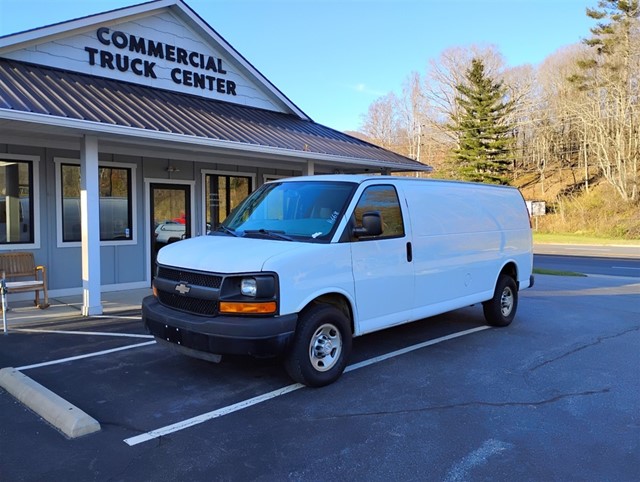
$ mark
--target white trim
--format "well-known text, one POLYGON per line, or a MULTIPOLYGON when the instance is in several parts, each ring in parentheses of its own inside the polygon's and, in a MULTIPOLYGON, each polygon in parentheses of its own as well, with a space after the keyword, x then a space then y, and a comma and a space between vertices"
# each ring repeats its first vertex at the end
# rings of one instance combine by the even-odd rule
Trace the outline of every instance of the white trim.
POLYGON ((229 176, 251 178, 251 184, 249 194, 258 187, 256 186, 257 178, 256 180, 257 174, 254 173, 235 171, 217 170, 201 169, 201 203, 202 209, 200 226, 203 230, 203 234, 206 230, 206 225, 207 221, 206 216, 207 207, 206 190, 206 176, 210 175, 229 176))
POLYGON ((151 232, 150 207, 150 184, 156 184, 181 185, 188 185, 190 188, 189 196, 190 200, 191 217, 191 225, 190 229, 193 237, 200 234, 195 229, 196 225, 195 220, 197 215, 194 215, 195 205, 195 190, 196 182, 191 180, 161 179, 163 178, 144 178, 144 193, 145 219, 144 225, 145 227, 145 234, 143 238, 145 241, 145 256, 146 262, 145 275, 146 287, 151 286, 151 276, 150 272, 151 260, 151 240, 149 237, 151 232))
POLYGON ((310 176, 314 175, 315 173, 315 165, 314 161, 310 160, 308 160, 306 164, 302 169, 303 175, 310 176))
POLYGON ((163 10, 167 10, 204 38, 206 43, 221 49, 232 59, 233 63, 253 81, 259 89, 264 91, 273 103, 303 119, 310 120, 308 116, 290 100, 220 35, 181 0, 156 0, 156 1, 119 9, 110 12, 106 12, 10 35, 0 38, 0 55, 5 55, 14 51, 31 47, 44 43, 91 31, 97 26, 113 25, 148 17, 163 10))
POLYGON ((176 0, 176 7, 179 7, 180 11, 186 14, 189 21, 203 31, 204 35, 209 37, 231 56, 238 65, 257 81, 258 85, 265 89, 276 99, 289 110, 300 118, 307 120, 311 120, 306 114, 289 99, 273 84, 207 23, 197 15, 193 15, 191 9, 180 0, 176 0))
MULTIPOLYGON (((265 168, 290 171, 300 171, 298 163, 294 160, 284 160, 274 156, 263 156, 258 153, 250 155, 246 153, 232 153, 229 149, 209 148, 205 146, 196 151, 191 146, 187 152, 182 148, 156 142, 148 143, 145 137, 121 139, 115 144, 113 138, 104 138, 100 137, 100 153, 118 155, 148 159, 167 159, 167 150, 171 151, 171 160, 179 160, 207 164, 221 165, 230 168, 236 166, 243 169, 252 168, 265 168)), ((0 130, 0 144, 19 146, 76 151, 80 149, 79 138, 65 137, 65 140, 42 131, 32 132, 29 137, 23 136, 5 136, 0 130)))
MULTIPOLYGON (((80 160, 73 158, 54 157, 55 173, 55 193, 56 199, 55 203, 56 217, 56 244, 57 248, 76 248, 81 247, 81 241, 63 242, 62 210, 63 206, 62 201, 61 170, 61 165, 64 164, 80 165, 80 160)), ((136 171, 137 165, 128 163, 105 161, 98 161, 98 168, 104 168, 113 167, 131 169, 131 213, 132 231, 130 240, 122 241, 100 241, 100 246, 125 246, 138 244, 137 233, 138 228, 137 219, 137 190, 136 171)))
POLYGON ((0 38, 0 54, 3 54, 28 47, 36 43, 55 40, 56 38, 69 36, 73 30, 75 34, 90 30, 100 24, 112 24, 116 21, 118 22, 129 21, 141 16, 147 16, 149 12, 177 4, 177 0, 158 0, 154 2, 149 2, 122 9, 92 15, 85 17, 13 34, 0 38))
POLYGON ((289 178, 293 176, 282 175, 270 174, 263 174, 263 184, 267 182, 276 180, 289 178))
POLYGON ((0 244, 0 251, 29 250, 36 250, 41 248, 40 209, 40 184, 39 175, 41 158, 39 156, 5 153, 0 153, 0 159, 32 162, 33 186, 29 186, 33 191, 33 218, 31 221, 33 227, 34 243, 14 243, 0 244))
MULTIPOLYGON (((305 151, 303 152, 295 150, 268 146, 262 146, 182 134, 162 132, 124 126, 108 125, 97 122, 77 119, 63 118, 45 114, 21 112, 4 109, 0 109, 0 119, 34 123, 39 124, 74 129, 84 132, 94 132, 118 135, 143 139, 147 142, 152 141, 162 141, 189 146, 198 146, 206 148, 216 148, 248 153, 262 154, 266 156, 279 156, 299 162, 301 159, 318 161, 328 163, 334 163, 337 168, 345 168, 345 164, 372 169, 391 169, 395 171, 416 171, 421 164, 397 163, 361 158, 356 158, 305 151)), ((427 172, 432 169, 428 166, 423 164, 423 171, 427 172)), ((300 165, 294 170, 300 170, 300 165)))
POLYGON ((84 135, 81 145, 80 190, 80 217, 82 244, 81 248, 83 297, 82 312, 83 316, 97 315, 102 314, 103 310, 100 293, 101 277, 100 231, 99 216, 99 195, 98 138, 94 135, 84 135))

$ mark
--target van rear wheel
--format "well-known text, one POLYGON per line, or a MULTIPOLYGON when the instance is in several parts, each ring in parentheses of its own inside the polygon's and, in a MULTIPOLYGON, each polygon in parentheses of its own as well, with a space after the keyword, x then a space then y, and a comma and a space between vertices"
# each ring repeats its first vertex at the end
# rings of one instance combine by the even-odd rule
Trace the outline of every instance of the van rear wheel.
POLYGON ((349 320, 341 311, 331 305, 317 305, 306 310, 301 314, 295 334, 292 348, 285 361, 285 367, 290 377, 295 381, 311 387, 319 387, 327 385, 338 379, 345 369, 347 358, 351 350, 352 340, 349 320))
POLYGON ((483 308, 485 319, 489 325, 502 327, 510 324, 515 316, 518 303, 518 292, 515 280, 510 276, 502 274, 499 278, 495 290, 493 298, 483 303, 483 308))

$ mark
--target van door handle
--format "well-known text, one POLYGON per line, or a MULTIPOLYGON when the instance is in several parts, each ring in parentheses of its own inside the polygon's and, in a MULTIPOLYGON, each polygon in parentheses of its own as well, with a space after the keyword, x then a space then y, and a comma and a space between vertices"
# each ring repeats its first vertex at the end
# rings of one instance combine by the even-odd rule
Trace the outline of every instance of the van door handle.
POLYGON ((407 242, 406 246, 407 254, 407 260, 408 262, 412 262, 413 255, 412 254, 412 247, 411 242, 407 242))

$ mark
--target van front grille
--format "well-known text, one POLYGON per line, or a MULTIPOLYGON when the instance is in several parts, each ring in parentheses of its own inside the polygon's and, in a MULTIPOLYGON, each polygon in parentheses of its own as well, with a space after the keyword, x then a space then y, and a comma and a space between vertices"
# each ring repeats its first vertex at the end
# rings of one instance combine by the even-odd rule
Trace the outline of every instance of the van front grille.
POLYGON ((217 313, 217 302, 209 300, 188 297, 162 291, 158 291, 158 298, 161 304, 183 311, 200 315, 215 316, 217 313))
POLYGON ((174 287, 182 284, 189 288, 200 287, 205 287, 210 294, 212 290, 219 290, 222 284, 223 277, 219 275, 190 271, 172 267, 159 266, 158 270, 156 287, 158 291, 158 299, 160 303, 168 307, 198 315, 211 316, 216 316, 218 307, 217 299, 217 295, 212 299, 211 295, 200 294, 207 297, 198 297, 193 295, 204 292, 197 289, 193 290, 189 289, 181 293, 174 291, 174 287))
POLYGON ((212 275, 182 270, 173 268, 159 267, 158 273, 157 277, 166 279, 177 282, 182 282, 193 285, 203 286, 209 288, 219 289, 222 281, 222 276, 212 275))

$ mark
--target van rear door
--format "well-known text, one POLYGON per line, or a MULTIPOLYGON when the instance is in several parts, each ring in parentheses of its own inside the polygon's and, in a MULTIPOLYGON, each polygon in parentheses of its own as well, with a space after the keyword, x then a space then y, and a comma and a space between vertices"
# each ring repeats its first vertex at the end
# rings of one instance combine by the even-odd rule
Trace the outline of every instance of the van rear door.
POLYGON ((411 252, 409 225, 397 192, 393 184, 371 185, 365 188, 360 196, 354 211, 351 226, 361 227, 363 214, 367 212, 379 212, 382 218, 383 232, 377 236, 352 237, 351 251, 356 301, 356 334, 370 332, 410 320, 414 296, 414 273, 411 252))

